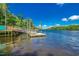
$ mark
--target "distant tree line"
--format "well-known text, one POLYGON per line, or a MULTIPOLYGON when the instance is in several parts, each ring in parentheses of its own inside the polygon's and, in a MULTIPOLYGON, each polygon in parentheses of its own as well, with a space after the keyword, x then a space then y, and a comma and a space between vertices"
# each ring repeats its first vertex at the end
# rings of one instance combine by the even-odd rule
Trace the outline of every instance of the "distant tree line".
POLYGON ((68 26, 55 26, 47 29, 52 30, 79 30, 79 25, 70 25, 68 26))

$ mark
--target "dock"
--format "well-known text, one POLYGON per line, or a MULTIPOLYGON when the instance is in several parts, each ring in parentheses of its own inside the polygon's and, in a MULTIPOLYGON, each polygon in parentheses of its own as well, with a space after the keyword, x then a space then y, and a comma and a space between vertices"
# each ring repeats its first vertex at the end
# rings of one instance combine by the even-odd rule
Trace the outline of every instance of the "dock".
POLYGON ((7 36, 5 37, 10 36, 19 36, 19 35, 24 33, 22 32, 16 31, 12 31, 8 30, 6 31, 0 31, 0 37, 2 37, 7 36))
POLYGON ((31 33, 28 33, 31 38, 36 37, 43 37, 47 35, 43 33, 34 32, 36 33, 32 32, 29 32, 31 33))
POLYGON ((42 37, 47 36, 45 34, 41 33, 34 33, 36 34, 30 33, 32 34, 29 34, 31 38, 36 37, 42 37))
POLYGON ((14 30, 12 31, 8 30, 6 31, 0 31, 0 36, 18 36, 22 34, 25 34, 29 36, 30 38, 35 37, 43 37, 47 35, 43 33, 34 32, 32 31, 30 32, 26 30, 14 30))

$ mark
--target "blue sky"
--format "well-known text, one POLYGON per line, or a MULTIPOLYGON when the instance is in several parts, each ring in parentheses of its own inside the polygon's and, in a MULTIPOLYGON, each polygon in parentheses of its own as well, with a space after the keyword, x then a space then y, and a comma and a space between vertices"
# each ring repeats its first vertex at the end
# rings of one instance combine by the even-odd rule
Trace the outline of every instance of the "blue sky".
POLYGON ((8 4, 8 8, 13 14, 18 15, 20 14, 23 15, 24 18, 32 18, 33 21, 35 26, 39 26, 41 20, 42 24, 42 25, 45 29, 45 27, 53 26, 68 25, 75 24, 79 24, 79 4, 77 3, 78 4, 74 3, 70 3, 72 4, 66 3, 18 3, 14 4, 16 3, 10 3, 12 4, 8 4))

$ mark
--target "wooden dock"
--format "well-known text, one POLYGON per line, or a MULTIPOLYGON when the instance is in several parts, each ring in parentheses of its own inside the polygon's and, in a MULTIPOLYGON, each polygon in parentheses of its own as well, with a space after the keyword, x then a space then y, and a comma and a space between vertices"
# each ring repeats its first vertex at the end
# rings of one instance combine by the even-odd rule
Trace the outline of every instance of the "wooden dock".
POLYGON ((8 30, 9 31, 0 31, 0 37, 7 36, 17 36, 23 33, 23 32, 16 31, 12 31, 8 30))
POLYGON ((46 35, 47 34, 39 33, 29 33, 29 35, 31 38, 36 37, 45 37, 46 35))
POLYGON ((33 33, 32 31, 30 32, 26 30, 14 30, 12 31, 9 30, 5 31, 0 31, 0 36, 18 36, 25 33, 27 35, 32 38, 33 37, 43 37, 47 35, 43 33, 37 33, 39 32, 33 33))

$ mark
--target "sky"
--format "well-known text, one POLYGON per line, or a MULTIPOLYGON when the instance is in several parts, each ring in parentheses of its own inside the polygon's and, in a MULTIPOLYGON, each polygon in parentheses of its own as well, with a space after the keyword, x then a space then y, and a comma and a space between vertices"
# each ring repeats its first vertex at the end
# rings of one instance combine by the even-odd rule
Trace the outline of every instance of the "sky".
POLYGON ((42 22, 43 29, 44 28, 45 28, 53 26, 61 26, 66 25, 79 24, 79 4, 77 3, 9 3, 8 6, 9 11, 13 13, 15 15, 21 15, 25 18, 32 18, 33 22, 35 26, 40 26, 40 22, 42 22))

